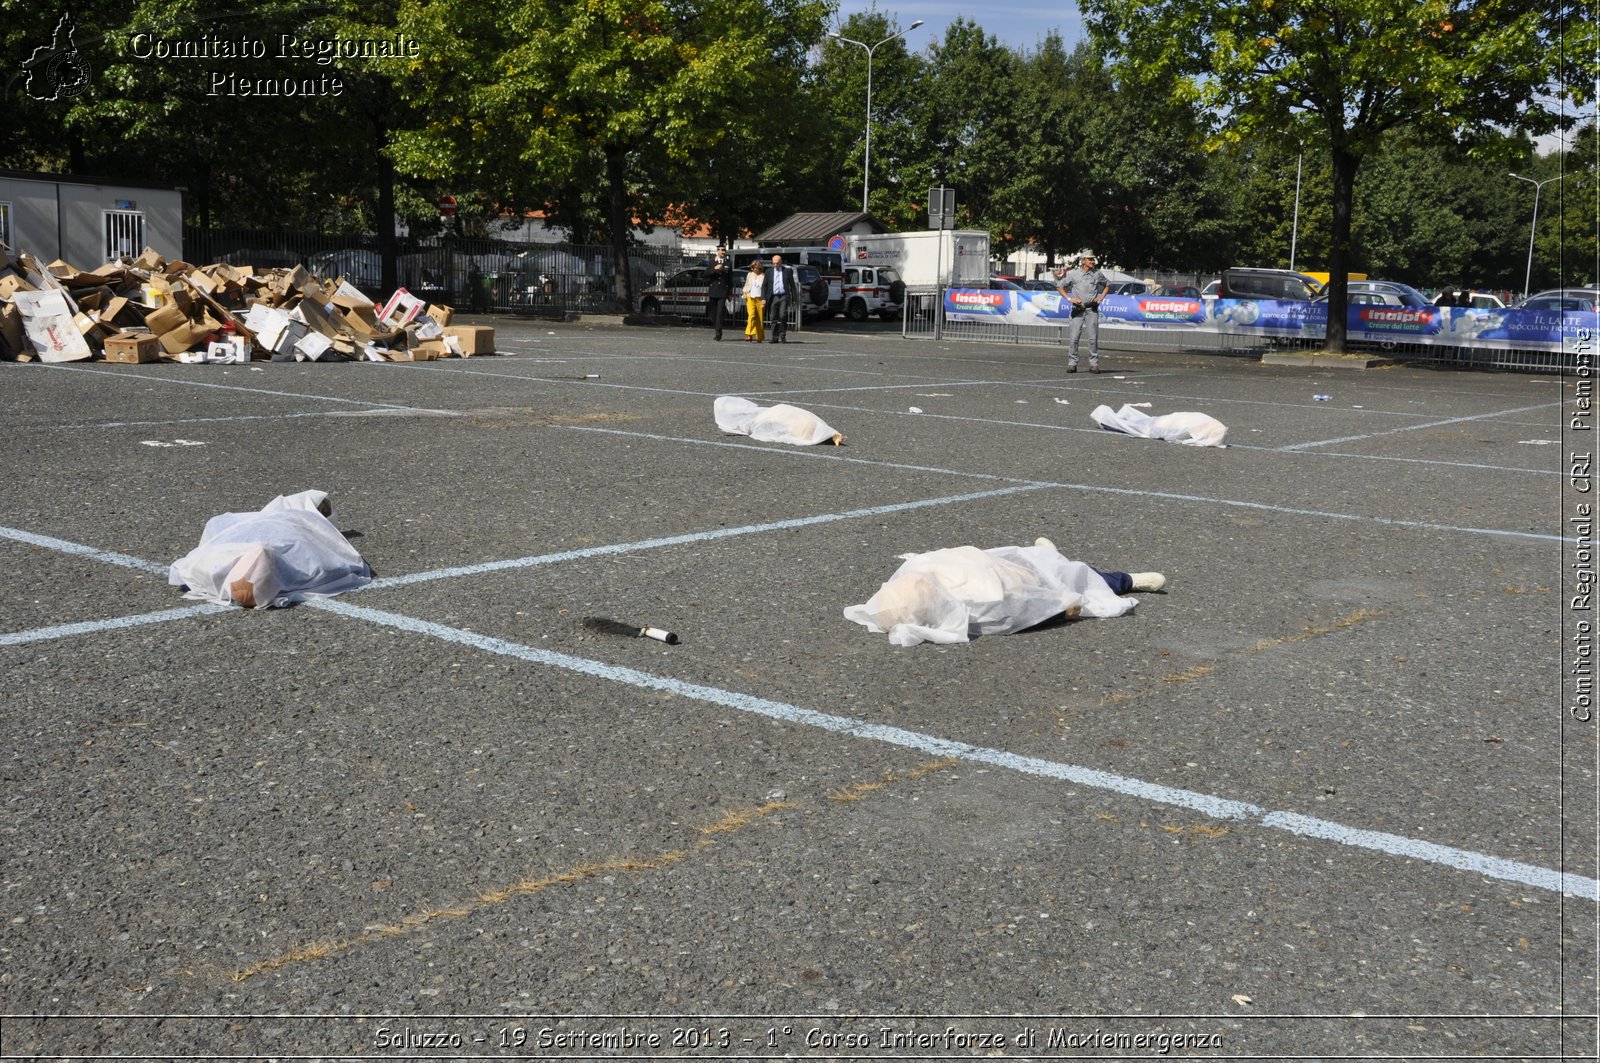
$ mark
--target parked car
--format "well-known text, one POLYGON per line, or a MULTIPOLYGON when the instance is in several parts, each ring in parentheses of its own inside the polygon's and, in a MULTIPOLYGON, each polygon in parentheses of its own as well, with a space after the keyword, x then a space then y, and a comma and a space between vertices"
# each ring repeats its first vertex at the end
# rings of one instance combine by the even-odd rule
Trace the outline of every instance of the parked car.
POLYGON ((1533 310, 1594 311, 1600 306, 1600 290, 1593 288, 1566 288, 1541 291, 1516 304, 1516 308, 1533 310))
POLYGON ((334 279, 342 277, 369 296, 375 296, 381 287, 382 267, 382 257, 376 252, 359 249, 343 249, 311 255, 307 260, 306 267, 316 277, 334 279))
POLYGON ((1157 296, 1174 298, 1199 299, 1203 296, 1200 289, 1190 285, 1181 285, 1177 286, 1165 286, 1157 288, 1152 294, 1157 296))
POLYGON ((816 265, 800 264, 793 267, 800 290, 800 309, 804 321, 829 317, 832 312, 829 306, 830 285, 816 265))
MULTIPOLYGON (((666 315, 700 319, 706 317, 709 268, 703 266, 695 266, 674 273, 661 282, 647 287, 640 293, 639 306, 640 312, 649 315, 666 315)), ((748 270, 734 269, 730 278, 730 290, 735 294, 730 298, 733 304, 730 314, 730 320, 742 320, 745 313, 744 300, 736 294, 742 291, 748 270)))
POLYGON ((1432 299, 1433 305, 1445 305, 1466 306, 1477 309, 1503 309, 1506 305, 1500 297, 1491 293, 1465 289, 1447 289, 1440 290, 1432 299), (1465 301, 1445 302, 1447 296, 1453 292, 1459 293, 1452 298, 1465 301))
POLYGON ((1224 270, 1217 293, 1219 298, 1228 299, 1298 301, 1310 301, 1320 292, 1321 286, 1313 278, 1290 270, 1265 268, 1236 267, 1224 270))
POLYGON ((902 312, 905 286, 895 269, 885 266, 866 266, 847 264, 843 270, 844 310, 852 321, 865 321, 875 313, 885 320, 892 320, 902 312))
POLYGON ((1139 295, 1148 294, 1151 290, 1149 285, 1141 281, 1129 281, 1125 282, 1113 283, 1109 285, 1109 294, 1120 295, 1139 295))
MULTIPOLYGON (((1362 280, 1347 282, 1348 305, 1380 305, 1418 307, 1427 307, 1433 305, 1421 292, 1402 282, 1362 280)), ((1324 290, 1316 296, 1316 301, 1325 301, 1328 297, 1328 291, 1324 290)))
POLYGON ((996 275, 991 277, 987 287, 990 290, 1011 290, 1015 291, 1026 290, 1023 286, 1012 279, 996 275))

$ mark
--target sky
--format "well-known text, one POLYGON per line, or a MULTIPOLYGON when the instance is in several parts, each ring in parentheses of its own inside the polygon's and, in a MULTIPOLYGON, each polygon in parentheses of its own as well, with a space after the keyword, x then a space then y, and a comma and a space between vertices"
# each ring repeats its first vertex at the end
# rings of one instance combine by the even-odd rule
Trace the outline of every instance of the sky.
POLYGON ((1075 3, 1065 2, 958 2, 947 0, 840 0, 838 14, 839 23, 853 14, 876 9, 898 27, 905 28, 918 19, 924 20, 924 25, 906 35, 908 51, 921 52, 932 42, 943 40, 948 25, 959 18, 969 19, 1002 44, 1014 49, 1033 51, 1050 30, 1056 30, 1069 52, 1084 36, 1082 15, 1075 3))

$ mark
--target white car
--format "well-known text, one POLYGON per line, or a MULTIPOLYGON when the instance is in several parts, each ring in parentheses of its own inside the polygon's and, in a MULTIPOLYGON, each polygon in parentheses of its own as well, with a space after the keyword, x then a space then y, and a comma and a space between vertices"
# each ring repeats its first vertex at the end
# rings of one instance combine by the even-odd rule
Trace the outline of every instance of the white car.
POLYGON ((845 314, 853 321, 865 321, 875 313, 887 321, 901 315, 905 292, 905 285, 894 268, 883 266, 868 266, 848 264, 843 267, 843 294, 845 314))
MULTIPOLYGON (((1468 306, 1477 309, 1504 309, 1506 303, 1499 297, 1489 293, 1471 291, 1468 296, 1469 300, 1468 306)), ((1432 298, 1433 305, 1439 305, 1441 300, 1445 297, 1446 292, 1440 292, 1432 298)))
MULTIPOLYGON (((648 286, 640 293, 639 306, 641 312, 648 315, 663 315, 704 319, 707 315, 709 269, 703 265, 677 271, 659 284, 648 286)), ((730 320, 742 320, 745 311, 744 300, 738 296, 743 288, 747 270, 737 269, 732 271, 729 280, 731 294, 728 300, 728 316, 730 320)))

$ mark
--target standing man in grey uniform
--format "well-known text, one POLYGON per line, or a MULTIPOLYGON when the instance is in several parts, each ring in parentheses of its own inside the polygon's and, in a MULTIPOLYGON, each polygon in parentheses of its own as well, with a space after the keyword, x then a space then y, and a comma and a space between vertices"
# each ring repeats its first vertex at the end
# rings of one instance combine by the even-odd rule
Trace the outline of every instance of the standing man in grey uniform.
POLYGON ((1089 369, 1090 373, 1099 373, 1098 328, 1100 302, 1109 291, 1110 286, 1104 275, 1097 267, 1097 259, 1091 250, 1085 249, 1077 255, 1078 267, 1069 271, 1059 268, 1055 273, 1057 287, 1062 296, 1071 306, 1071 316, 1067 326, 1066 341, 1069 359, 1067 372, 1077 372, 1080 339, 1086 328, 1088 333, 1089 369))

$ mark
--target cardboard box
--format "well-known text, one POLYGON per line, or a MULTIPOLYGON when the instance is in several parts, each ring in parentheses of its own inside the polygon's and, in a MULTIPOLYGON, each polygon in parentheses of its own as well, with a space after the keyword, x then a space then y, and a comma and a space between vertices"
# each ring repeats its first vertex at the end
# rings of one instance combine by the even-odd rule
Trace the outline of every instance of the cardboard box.
MULTIPOLYGON (((166 353, 175 355, 188 351, 206 341, 215 328, 202 323, 187 322, 170 331, 160 334, 160 343, 166 353)), ((203 352, 201 358, 196 360, 204 360, 203 352)))
POLYGON ((155 335, 147 332, 120 332, 106 339, 104 347, 105 361, 128 364, 137 364, 158 361, 162 350, 160 341, 155 335))
POLYGON ((316 361, 322 359, 333 345, 333 340, 329 337, 316 332, 309 332, 294 344, 296 360, 303 360, 316 361))
POLYGON ((20 311, 9 303, 0 303, 0 357, 14 358, 23 353, 26 345, 20 311))
POLYGON ((400 288, 395 291, 378 312, 378 320, 394 329, 400 329, 421 314, 426 304, 419 298, 410 294, 405 288, 400 288))
POLYGON ((428 317, 442 327, 449 326, 453 318, 453 308, 438 304, 429 304, 427 311, 428 317))
POLYGON ((171 331, 189 322, 189 315, 185 310, 173 303, 168 302, 146 315, 146 325, 153 333, 160 335, 171 331))
POLYGON ((474 325, 452 325, 444 329, 446 337, 455 337, 460 343, 462 356, 486 355, 493 354, 495 350, 495 331, 493 327, 474 325))
POLYGON ((89 359, 93 353, 74 321, 70 300, 60 290, 33 292, 15 292, 12 297, 13 304, 22 314, 24 331, 41 361, 50 363, 89 359))
POLYGON ((36 289, 22 276, 12 271, 0 276, 0 298, 9 299, 16 291, 31 291, 36 289))

